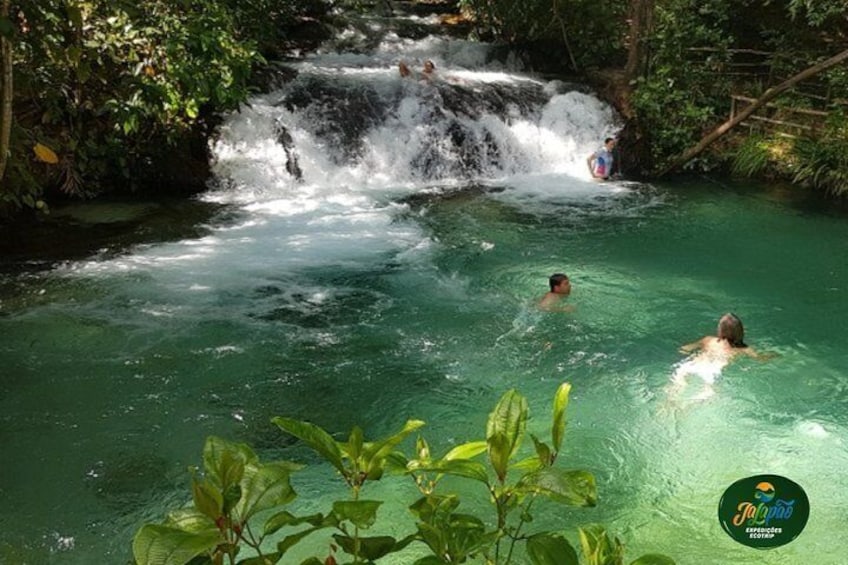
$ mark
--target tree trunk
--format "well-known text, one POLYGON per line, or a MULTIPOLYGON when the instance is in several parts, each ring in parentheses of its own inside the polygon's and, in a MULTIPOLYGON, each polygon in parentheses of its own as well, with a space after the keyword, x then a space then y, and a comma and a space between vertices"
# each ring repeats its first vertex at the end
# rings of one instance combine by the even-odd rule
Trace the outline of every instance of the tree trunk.
POLYGON ((632 0, 631 5, 628 58, 625 68, 625 76, 629 82, 646 73, 648 55, 646 41, 653 29, 654 0, 632 0))
MULTIPOLYGON (((4 177, 10 149, 10 140, 12 116, 13 83, 12 54, 12 45, 9 37, 0 36, 0 68, 2 72, 2 85, 0 89, 0 182, 4 177)), ((8 20, 10 9, 10 0, 3 0, 0 6, 0 17, 8 20)))
POLYGON ((696 156, 731 129, 746 119, 758 109, 780 94, 801 82, 848 59, 848 49, 826 60, 810 67, 787 80, 769 89, 761 96, 731 119, 725 122, 706 136, 696 145, 688 149, 673 160, 671 164, 657 175, 658 179, 683 165, 696 156))

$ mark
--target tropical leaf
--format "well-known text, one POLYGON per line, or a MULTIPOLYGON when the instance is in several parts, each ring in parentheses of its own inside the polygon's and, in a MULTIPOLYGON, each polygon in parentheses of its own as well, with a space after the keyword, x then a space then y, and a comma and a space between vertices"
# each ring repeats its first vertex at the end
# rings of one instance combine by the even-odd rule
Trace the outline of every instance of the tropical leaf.
POLYGON ((204 468, 208 474, 214 477, 222 488, 232 484, 240 482, 244 465, 258 463, 259 459, 255 452, 246 444, 232 442, 216 436, 209 436, 204 443, 203 458, 204 468))
POLYGON ((38 160, 50 164, 57 164, 59 161, 59 159, 55 152, 47 146, 40 143, 36 143, 33 148, 33 150, 38 160))
POLYGON ((290 481, 291 466, 283 462, 275 462, 261 465, 262 466, 250 465, 245 468, 242 484, 242 496, 236 508, 242 521, 245 521, 258 512, 287 504, 295 498, 296 494, 291 486, 290 481))
POLYGON ((546 532, 534 535, 528 538, 526 546, 527 554, 530 560, 533 565, 579 565, 578 557, 575 550, 571 545, 562 535, 549 533, 546 532))
MULTIPOLYGON (((489 416, 487 424, 487 441, 491 457, 493 437, 500 436, 497 440, 499 450, 506 449, 506 457, 507 461, 517 450, 521 443, 526 426, 528 414, 528 408, 526 399, 513 389, 503 395, 499 402, 489 416)), ((504 461, 503 469, 505 473, 506 466, 504 461)))
POLYGON ((275 417, 271 421, 286 432, 302 440, 344 475, 345 470, 342 458, 342 453, 336 441, 323 429, 311 423, 282 417, 275 417))
POLYGON ((381 501, 359 500, 357 501, 335 501, 333 504, 333 513, 339 521, 348 520, 356 526, 365 529, 369 528, 375 523, 377 510, 384 503, 381 501))
POLYGON ((419 464, 414 461, 409 463, 407 468, 412 471, 433 472, 449 475, 473 479, 488 485, 488 475, 485 466, 481 463, 475 461, 459 459, 453 460, 445 460, 429 463, 431 464, 419 464))
POLYGON ((363 449, 363 458, 365 462, 369 467, 375 464, 380 464, 385 457, 393 450, 395 446, 405 439, 409 434, 425 425, 425 422, 418 420, 408 420, 400 431, 393 435, 375 442, 366 444, 363 449))
MULTIPOLYGON (((364 557, 370 561, 374 561, 383 557, 396 550, 397 540, 390 536, 377 536, 373 537, 362 537, 358 538, 359 545, 357 557, 364 557)), ((336 542, 345 552, 351 555, 355 555, 356 547, 356 540, 348 536, 338 534, 334 534, 333 537, 336 542)))
POLYGON ((443 460, 464 459, 472 459, 478 455, 486 451, 487 447, 487 442, 482 440, 478 441, 468 442, 454 447, 442 458, 443 460))
POLYGON ((313 526, 320 526, 324 521, 323 515, 319 513, 301 517, 296 516, 287 511, 282 511, 267 519, 264 528, 264 535, 269 535, 275 533, 284 526, 296 526, 304 523, 308 523, 313 526))
POLYGON ((133 540, 133 555, 138 565, 183 565, 198 556, 216 547, 221 540, 218 531, 210 531, 194 533, 162 525, 146 524, 138 531, 133 540))
POLYGON ((552 440, 554 454, 558 453, 561 449, 565 428, 565 413, 569 402, 569 398, 571 387, 570 383, 562 383, 558 388, 555 394, 553 404, 552 440))
POLYGON ((564 470, 553 468, 545 468, 526 475, 517 483, 517 488, 520 492, 540 494, 561 503, 574 506, 595 506, 597 502, 597 490, 594 476, 587 471, 577 470, 564 470))

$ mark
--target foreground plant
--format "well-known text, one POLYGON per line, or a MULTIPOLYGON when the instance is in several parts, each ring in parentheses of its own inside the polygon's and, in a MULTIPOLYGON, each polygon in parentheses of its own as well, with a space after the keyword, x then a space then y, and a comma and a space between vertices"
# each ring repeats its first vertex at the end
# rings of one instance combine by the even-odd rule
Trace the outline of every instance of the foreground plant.
MULTIPOLYGON (((261 463, 250 447, 212 437, 207 440, 203 453, 204 474, 194 470, 192 482, 193 506, 171 512, 164 524, 143 526, 134 537, 133 552, 138 565, 224 564, 267 565, 281 562, 293 546, 314 533, 327 529, 332 532, 328 555, 306 559, 301 565, 334 565, 337 557, 353 564, 368 564, 407 548, 413 541, 424 545, 430 553, 415 561, 415 565, 451 564, 472 561, 501 565, 512 563, 522 553, 532 565, 580 565, 576 551, 560 531, 527 531, 533 520, 532 507, 539 496, 564 505, 587 507, 597 504, 597 490, 594 476, 586 470, 568 470, 555 467, 563 442, 570 384, 561 384, 554 397, 550 441, 546 443, 530 433, 535 453, 520 460, 519 455, 530 412, 525 398, 513 389, 505 393, 489 416, 485 439, 456 446, 440 458, 432 459, 427 441, 419 436, 412 459, 395 448, 425 423, 410 419, 398 432, 380 440, 366 441, 362 429, 354 426, 345 442, 336 441, 327 431, 309 422, 277 417, 272 420, 281 430, 298 438, 333 466, 349 489, 350 498, 334 501, 328 512, 299 517, 282 508, 296 498, 288 477, 301 466, 286 462, 261 463), (368 483, 381 479, 388 471, 412 477, 422 496, 408 507, 416 519, 416 530, 399 539, 388 535, 365 535, 375 524, 382 501, 361 498, 362 490, 368 483), (473 480, 485 488, 495 514, 484 517, 457 511, 461 501, 459 494, 437 492, 445 475, 473 480), (283 536, 269 552, 271 536, 283 536), (244 547, 252 554, 236 561, 244 547), (485 462, 476 460, 486 452, 485 462)), ((611 540, 602 526, 592 524, 579 530, 584 565, 623 565, 623 546, 617 539, 611 540)), ((674 565, 668 557, 652 554, 637 559, 630 565, 674 565)))

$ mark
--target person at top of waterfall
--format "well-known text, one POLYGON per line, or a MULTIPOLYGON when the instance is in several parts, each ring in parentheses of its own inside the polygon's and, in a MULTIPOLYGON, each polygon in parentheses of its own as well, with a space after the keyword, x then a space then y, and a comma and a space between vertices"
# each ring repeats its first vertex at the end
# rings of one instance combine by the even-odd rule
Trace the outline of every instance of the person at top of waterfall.
POLYGON ((435 78, 435 66, 432 60, 427 59, 424 63, 421 75, 423 79, 431 80, 431 79, 435 78))
POLYGON ((555 273, 549 277, 549 283, 550 291, 545 294, 540 300, 538 306, 541 310, 549 311, 570 312, 574 310, 573 305, 564 305, 560 304, 561 300, 568 297, 571 291, 571 285, 569 277, 562 273, 555 273))
POLYGON ((590 155, 587 160, 588 167, 593 178, 604 180, 608 180, 612 174, 613 160, 613 150, 616 143, 615 138, 607 137, 604 142, 604 146, 590 155))
POLYGON ((398 65, 399 74, 403 78, 409 77, 412 73, 410 69, 406 63, 402 59, 398 65))

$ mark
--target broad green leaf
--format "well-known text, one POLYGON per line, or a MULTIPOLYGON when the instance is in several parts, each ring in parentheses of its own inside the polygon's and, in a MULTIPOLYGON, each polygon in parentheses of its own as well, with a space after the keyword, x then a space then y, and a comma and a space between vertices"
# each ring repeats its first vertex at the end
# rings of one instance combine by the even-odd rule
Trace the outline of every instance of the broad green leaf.
POLYGON ((383 458, 389 455, 393 449, 411 433, 425 425, 424 421, 416 420, 408 420, 400 431, 393 435, 372 443, 366 444, 363 450, 363 457, 365 464, 369 467, 368 471, 371 471, 370 467, 381 464, 383 458))
POLYGON ((507 460, 517 451, 521 443, 526 426, 528 415, 528 408, 526 399, 513 389, 504 394, 493 411, 490 413, 487 425, 487 441, 490 453, 492 449, 492 438, 499 434, 504 437, 497 440, 500 448, 507 447, 507 460))
POLYGON ((356 526, 360 528, 366 529, 372 526, 376 520, 376 514, 378 509, 383 502, 381 501, 359 500, 357 501, 335 501, 333 504, 333 512, 339 521, 348 520, 356 526))
POLYGON ((255 513, 275 507, 285 505, 295 499, 296 495, 290 484, 291 465, 283 462, 275 462, 259 466, 250 465, 245 468, 242 484, 242 496, 236 509, 242 521, 246 521, 255 513))
POLYGON ((394 451, 386 456, 384 459, 384 465, 385 469, 391 472, 402 473, 406 472, 410 462, 402 452, 394 451))
POLYGON ((240 484, 230 484, 223 493, 223 513, 228 514, 234 509, 241 499, 242 490, 240 484))
POLYGON ((420 498, 409 506, 409 510, 422 521, 428 523, 434 523, 441 520, 446 522, 458 506, 460 502, 456 495, 449 495, 445 496, 435 495, 428 495, 420 498))
POLYGON ((208 531, 217 531, 214 520, 205 514, 194 508, 183 508, 169 512, 165 525, 171 527, 192 533, 198 533, 208 531))
POLYGON ((213 520, 217 520, 222 515, 223 505, 223 496, 219 489, 207 479, 201 480, 193 479, 192 484, 193 501, 196 509, 213 520))
POLYGON ((311 557, 306 560, 300 563, 302 564, 299 565, 325 565, 325 562, 315 557, 311 557))
POLYGON ((562 535, 549 533, 546 532, 533 535, 527 540, 526 547, 528 557, 533 565, 579 565, 578 557, 575 550, 571 545, 562 535))
POLYGON ((595 506, 597 502, 597 490, 594 476, 587 471, 577 470, 564 470, 553 468, 545 468, 524 476, 518 481, 517 489, 526 492, 534 492, 568 505, 577 506, 595 506))
POLYGON ((411 471, 434 472, 449 475, 473 479, 488 485, 488 475, 485 466, 481 463, 475 461, 458 459, 452 460, 444 460, 435 462, 425 465, 414 461, 409 464, 407 468, 411 471))
POLYGON ((543 467, 538 456, 533 456, 521 460, 509 466, 509 470, 518 472, 524 474, 537 471, 543 467))
POLYGON ((362 429, 358 426, 354 426, 349 437, 347 445, 347 455, 353 460, 357 460, 361 454, 364 441, 362 429))
POLYGON ((488 442, 489 457, 491 464, 497 475, 498 479, 502 482, 505 480, 508 468, 512 444, 507 436, 501 432, 497 432, 489 435, 487 442, 488 442))
POLYGON ((553 414, 552 435, 553 447, 554 453, 558 453, 561 449, 565 428, 565 414, 568 404, 571 387, 570 383, 562 383, 555 394, 553 404, 553 414))
POLYGON ((537 454, 538 459, 541 465, 545 467, 550 467, 553 463, 553 461, 551 449, 545 443, 540 441, 534 434, 530 434, 532 440, 537 454))
POLYGON ((282 511, 267 519, 264 528, 264 535, 266 536, 275 533, 284 526, 296 526, 304 523, 308 523, 313 526, 320 526, 323 522, 323 516, 321 513, 300 517, 296 516, 287 511, 282 511))
POLYGON ((443 458, 443 460, 466 459, 472 459, 487 450, 487 442, 482 440, 478 441, 468 442, 457 446, 450 450, 443 458))
POLYGON ((203 458, 204 468, 208 474, 215 478, 224 489, 227 485, 240 482, 244 466, 253 463, 258 463, 259 459, 255 453, 247 444, 232 442, 216 436, 208 436, 205 442, 203 450, 203 458))
POLYGON ((647 554, 640 557, 631 563, 631 565, 676 565, 674 560, 662 554, 647 554))
POLYGON ((238 455, 229 450, 222 453, 222 457, 219 461, 219 467, 216 472, 221 485, 225 490, 232 485, 238 485, 241 481, 244 475, 245 463, 238 455))
POLYGON ((623 565, 623 546, 618 539, 611 540, 603 526, 598 524, 591 524, 578 528, 582 549, 587 565, 623 565))
MULTIPOLYGON (((359 537, 359 546, 358 557, 363 557, 370 561, 375 561, 394 551, 397 543, 394 537, 386 536, 377 536, 373 537, 359 537)), ((333 538, 344 551, 351 555, 355 555, 355 540, 351 537, 338 534, 334 534, 333 538)))
POLYGON ((210 531, 199 533, 194 533, 161 525, 146 524, 134 536, 132 547, 135 560, 138 565, 183 565, 197 556, 215 548, 221 540, 217 531, 210 531))
POLYGON ((280 417, 275 417, 271 421, 286 432, 302 440, 344 475, 345 470, 342 459, 342 455, 337 443, 325 430, 311 423, 280 417))

